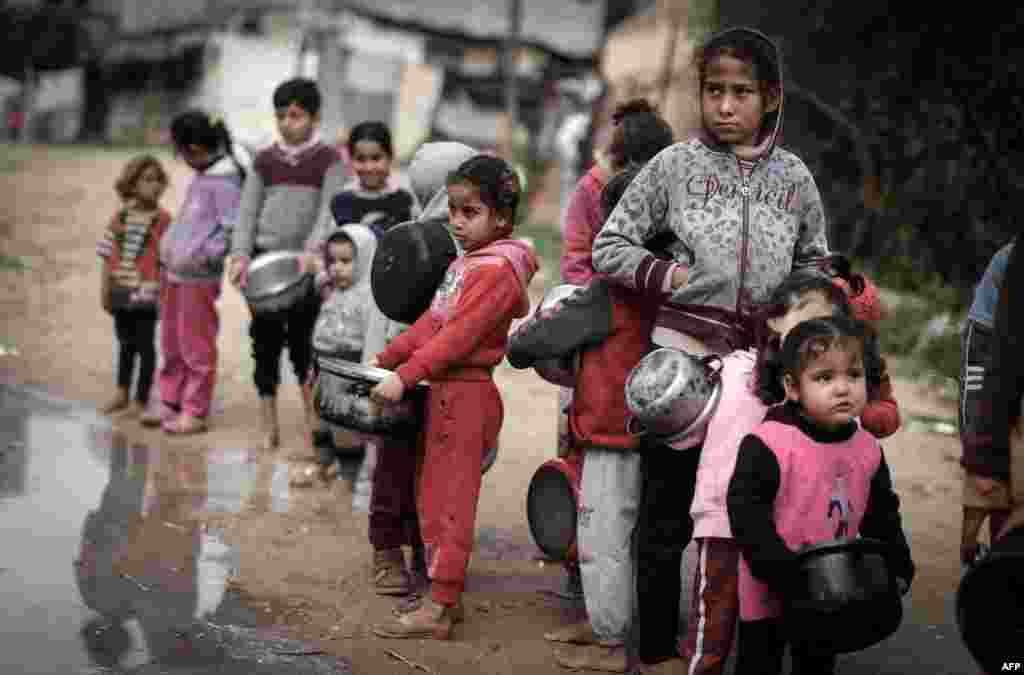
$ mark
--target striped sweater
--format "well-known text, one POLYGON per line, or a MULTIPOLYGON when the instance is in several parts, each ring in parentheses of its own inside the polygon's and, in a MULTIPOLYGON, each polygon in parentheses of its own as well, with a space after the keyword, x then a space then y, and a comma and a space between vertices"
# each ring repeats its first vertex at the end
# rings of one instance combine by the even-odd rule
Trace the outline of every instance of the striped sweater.
POLYGON ((324 230, 331 216, 329 208, 331 198, 344 187, 346 170, 336 149, 322 142, 317 142, 298 152, 290 152, 276 144, 258 153, 244 185, 238 217, 231 243, 231 253, 235 256, 252 256, 255 251, 304 250, 315 232, 324 230))
POLYGON ((115 214, 97 246, 97 255, 104 260, 106 272, 117 285, 138 288, 141 294, 155 300, 160 278, 160 268, 158 248, 160 239, 168 228, 171 218, 169 212, 162 208, 152 212, 143 212, 124 207, 115 214))

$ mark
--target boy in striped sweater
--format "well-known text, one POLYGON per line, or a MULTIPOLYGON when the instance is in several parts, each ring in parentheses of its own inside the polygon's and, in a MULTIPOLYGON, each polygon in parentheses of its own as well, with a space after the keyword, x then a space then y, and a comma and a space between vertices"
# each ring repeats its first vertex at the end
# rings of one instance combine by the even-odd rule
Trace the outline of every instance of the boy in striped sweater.
MULTIPOLYGON (((329 205, 332 197, 341 190, 346 178, 346 169, 336 148, 322 141, 317 131, 321 98, 317 83, 305 78, 294 78, 279 85, 274 92, 273 101, 280 140, 258 153, 244 186, 237 225, 232 238, 232 261, 229 271, 230 281, 240 289, 245 288, 250 260, 263 253, 284 250, 301 251, 307 249, 313 236, 330 216, 329 205)), ((312 402, 312 391, 306 379, 312 360, 312 334, 319 308, 319 297, 313 292, 286 310, 272 316, 253 316, 250 327, 255 365, 254 382, 259 395, 264 448, 273 450, 279 443, 276 396, 280 378, 280 360, 283 349, 287 346, 294 373, 300 384, 307 428, 315 443, 326 443, 325 434, 313 432, 318 426, 312 402)))

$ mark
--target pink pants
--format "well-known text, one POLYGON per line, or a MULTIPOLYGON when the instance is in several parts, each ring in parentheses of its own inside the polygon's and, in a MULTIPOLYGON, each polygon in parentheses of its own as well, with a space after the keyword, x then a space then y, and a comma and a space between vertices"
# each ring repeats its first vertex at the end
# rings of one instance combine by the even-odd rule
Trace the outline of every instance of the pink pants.
POLYGON ((215 303, 220 293, 220 283, 178 283, 165 279, 160 292, 161 348, 163 362, 159 377, 160 396, 165 405, 181 408, 181 412, 204 419, 209 413, 216 377, 217 357, 217 340, 219 321, 215 303))
POLYGON ((417 496, 421 532, 426 550, 432 600, 450 606, 457 602, 464 588, 466 571, 474 543, 475 520, 481 482, 481 472, 484 449, 495 445, 502 424, 503 410, 501 398, 493 381, 433 381, 427 398, 425 446, 417 496))

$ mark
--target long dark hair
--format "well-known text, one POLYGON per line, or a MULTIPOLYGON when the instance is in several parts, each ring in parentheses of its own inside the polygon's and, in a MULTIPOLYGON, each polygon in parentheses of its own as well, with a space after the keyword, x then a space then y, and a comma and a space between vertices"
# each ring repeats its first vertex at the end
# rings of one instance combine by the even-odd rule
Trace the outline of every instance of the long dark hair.
POLYGON ((179 114, 172 121, 170 129, 171 138, 176 147, 181 148, 196 145, 206 149, 209 153, 216 155, 222 153, 227 154, 232 160, 242 180, 246 178, 246 172, 234 153, 232 138, 223 119, 218 116, 212 116, 201 110, 194 109, 179 114))
POLYGON ((643 165, 662 150, 674 142, 673 129, 659 113, 657 107, 644 98, 630 100, 618 105, 612 116, 613 130, 608 149, 609 157, 614 169, 620 170, 631 165, 643 165))
POLYGON ((762 402, 769 405, 780 402, 784 397, 782 378, 784 371, 781 353, 782 345, 779 336, 768 325, 768 321, 784 316, 806 295, 813 292, 821 293, 834 309, 833 315, 849 318, 852 314, 850 304, 843 290, 836 286, 828 275, 815 269, 803 268, 792 271, 775 290, 766 302, 756 308, 751 317, 754 328, 754 340, 757 351, 756 377, 754 384, 754 392, 762 402))

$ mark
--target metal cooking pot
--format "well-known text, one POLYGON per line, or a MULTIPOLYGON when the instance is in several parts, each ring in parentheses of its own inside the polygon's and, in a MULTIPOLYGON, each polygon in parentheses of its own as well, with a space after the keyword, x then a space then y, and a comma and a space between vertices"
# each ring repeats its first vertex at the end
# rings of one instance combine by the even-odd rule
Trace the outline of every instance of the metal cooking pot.
POLYGON ((312 274, 303 270, 302 259, 304 254, 291 251, 276 251, 259 255, 250 264, 243 294, 253 314, 267 314, 283 311, 291 307, 309 295, 312 290, 312 274))
POLYGON ((314 390, 314 406, 317 413, 325 421, 353 432, 368 440, 378 440, 382 437, 413 441, 423 427, 426 395, 429 386, 424 382, 407 389, 402 400, 396 403, 378 407, 370 405, 369 390, 393 372, 388 370, 327 356, 317 355, 319 374, 314 390))
POLYGON ((681 449, 689 447, 687 441, 701 434, 708 424, 721 396, 720 361, 717 356, 697 357, 683 351, 669 348, 659 348, 644 356, 631 372, 625 384, 625 400, 632 416, 627 424, 627 431, 634 435, 650 434, 664 443, 681 449))
POLYGON ((968 570, 960 582, 956 597, 956 610, 958 627, 965 647, 984 672, 995 673, 1005 670, 1003 666, 1009 651, 1019 647, 1020 637, 1024 632, 1024 615, 1020 612, 1024 604, 1024 527, 1017 527, 996 540, 987 555, 968 570))
POLYGON ((449 231, 447 219, 439 218, 403 223, 389 228, 380 239, 370 269, 371 290, 377 306, 386 317, 401 323, 412 324, 427 310, 450 265, 458 256, 458 245, 449 231))
MULTIPOLYGON (((534 365, 534 370, 541 378, 550 383, 567 387, 574 387, 579 366, 578 353, 567 354, 562 358, 538 361, 534 365)), ((536 309, 534 315, 537 319, 544 313, 550 310, 576 292, 585 287, 571 284, 561 284, 553 287, 546 292, 536 309)))
POLYGON ((797 552, 798 582, 785 594, 787 623, 791 624, 793 637, 802 642, 823 644, 836 653, 859 651, 883 640, 895 632, 901 623, 903 608, 898 588, 885 557, 885 543, 874 539, 859 538, 831 540, 804 547, 797 552))
POLYGON ((576 532, 581 470, 580 463, 582 457, 578 452, 569 457, 551 459, 543 463, 534 474, 529 484, 527 498, 527 516, 532 539, 549 559, 575 562, 577 558, 576 532))

